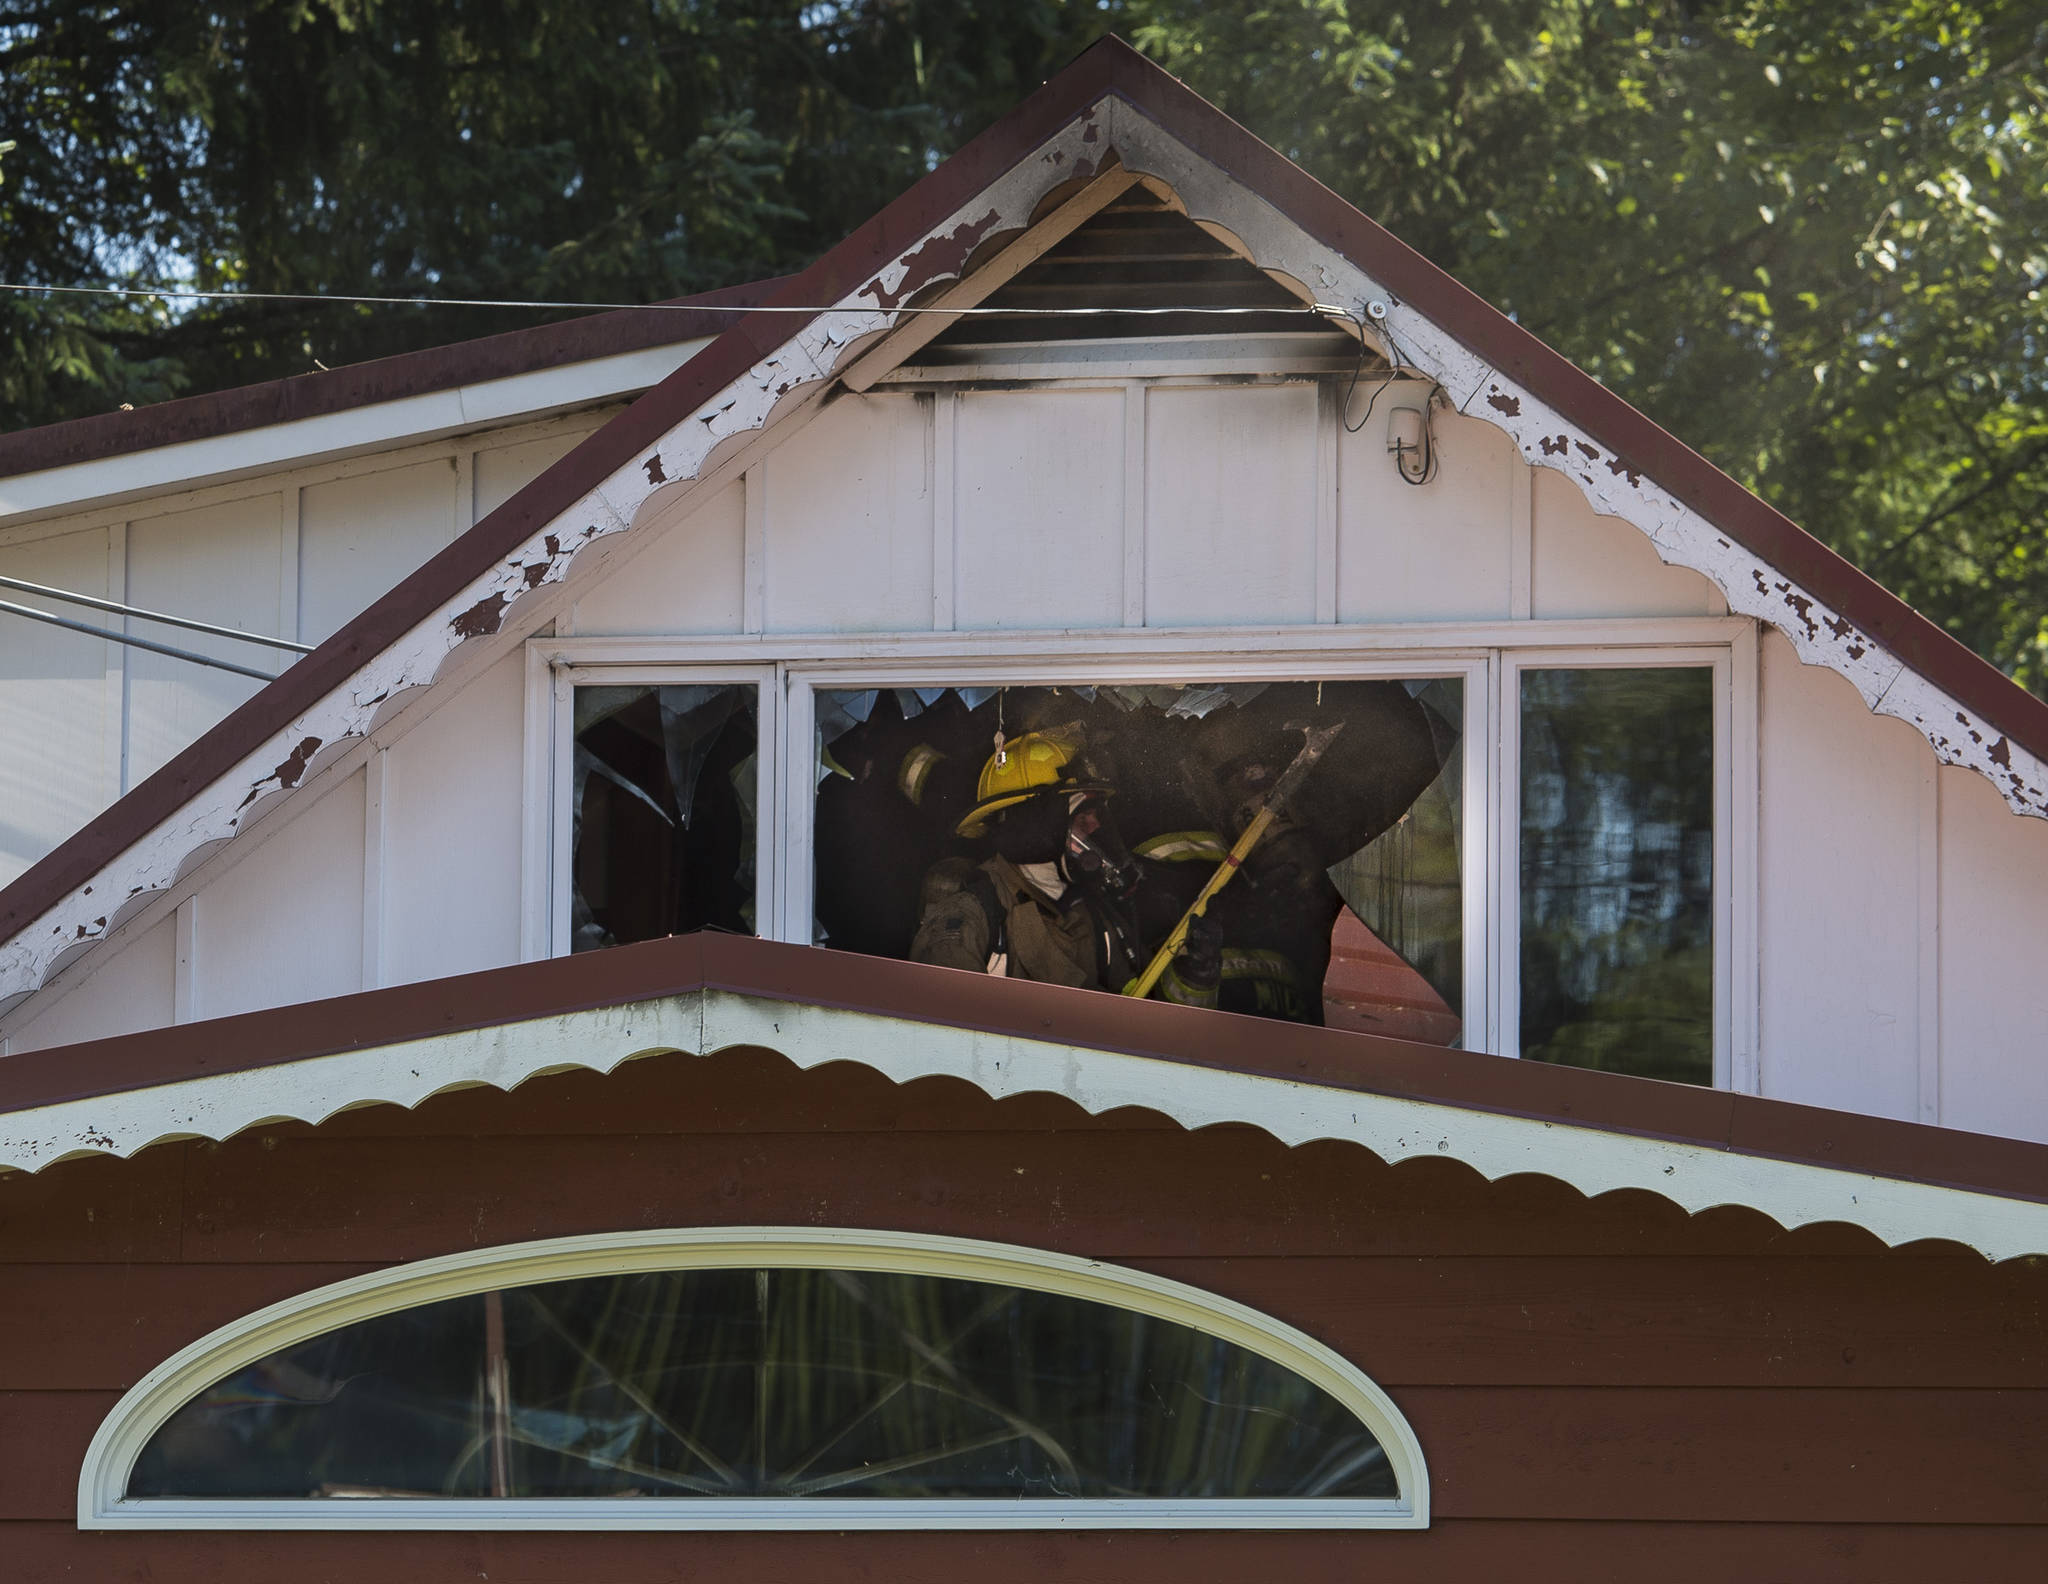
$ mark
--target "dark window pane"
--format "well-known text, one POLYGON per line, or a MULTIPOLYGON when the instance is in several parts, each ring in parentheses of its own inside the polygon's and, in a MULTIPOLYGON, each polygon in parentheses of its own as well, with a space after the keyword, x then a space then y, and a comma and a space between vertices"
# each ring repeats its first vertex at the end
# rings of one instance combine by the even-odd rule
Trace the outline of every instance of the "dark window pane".
POLYGON ((576 689, 572 799, 572 943, 580 951, 711 927, 752 934, 754 927, 757 782, 757 692, 752 684, 689 684, 670 686, 590 687, 576 689))
POLYGON ((817 696, 816 936, 832 947, 1116 992, 1140 975, 1304 745, 1303 726, 1337 730, 1272 827, 1208 908, 1206 936, 1174 961, 1151 995, 1181 1003, 1457 1044, 1462 1016, 1461 683, 1426 679, 821 690, 817 696))
POLYGON ((389 1495, 932 1498, 1393 1498, 1400 1493, 1380 1443, 1346 1407, 1273 1360, 1191 1328, 1104 1304, 970 1280, 822 1269, 667 1271, 543 1284, 450 1301, 348 1327, 272 1355, 183 1407, 152 1439, 130 1480, 130 1497, 389 1495))
POLYGON ((1711 670, 1696 668, 1536 670, 1521 673, 1521 1054, 1526 1058, 1701 1084, 1713 1079, 1713 710, 1711 670))

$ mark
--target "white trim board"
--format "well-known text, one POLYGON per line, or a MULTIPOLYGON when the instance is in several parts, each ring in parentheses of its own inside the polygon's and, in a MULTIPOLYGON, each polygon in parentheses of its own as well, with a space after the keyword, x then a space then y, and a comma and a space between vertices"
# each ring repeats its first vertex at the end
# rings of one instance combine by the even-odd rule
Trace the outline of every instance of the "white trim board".
POLYGON ((1089 1259, 1021 1246, 921 1233, 774 1226, 634 1231, 545 1240, 462 1252, 372 1273, 300 1294, 230 1323, 178 1352, 127 1392, 102 1423, 81 1463, 77 1518, 80 1529, 658 1530, 1203 1528, 1208 1529, 1420 1529, 1429 1526, 1427 1465, 1415 1433, 1387 1394, 1355 1365, 1306 1334, 1252 1308, 1169 1279, 1089 1259), (808 1498, 360 1499, 336 1500, 124 1499, 134 1463, 158 1428, 199 1391, 278 1350, 349 1324, 449 1298, 544 1282, 656 1270, 825 1268, 957 1278, 1060 1295, 1164 1319, 1256 1352, 1329 1395, 1359 1419, 1384 1449, 1400 1493, 1396 1498, 1053 1500, 897 1500, 808 1498))
POLYGON ((129 1156, 154 1143, 193 1137, 220 1140, 271 1120, 320 1121, 350 1107, 379 1102, 411 1107, 445 1090, 482 1085, 509 1090, 530 1078, 578 1068, 605 1074, 636 1057, 675 1053, 706 1056, 740 1046, 772 1049, 802 1069, 853 1060, 899 1083, 937 1074, 961 1078, 995 1098, 1038 1091, 1063 1095, 1094 1115, 1131 1105, 1150 1108, 1191 1129, 1227 1122, 1255 1125, 1290 1147, 1315 1140, 1351 1141, 1388 1163, 1419 1157, 1456 1159, 1491 1180, 1527 1172, 1552 1177, 1591 1197, 1621 1189, 1649 1190, 1690 1213, 1725 1205, 1753 1208, 1788 1229, 1827 1221, 1861 1226, 1891 1247, 1931 1238, 1957 1242, 1996 1260, 2048 1253, 2048 1203, 1735 1152, 1726 1148, 1212 1068, 1173 1060, 720 991, 696 992, 441 1035, 28 1109, 0 1118, 0 1168, 31 1170, 85 1155, 129 1156))

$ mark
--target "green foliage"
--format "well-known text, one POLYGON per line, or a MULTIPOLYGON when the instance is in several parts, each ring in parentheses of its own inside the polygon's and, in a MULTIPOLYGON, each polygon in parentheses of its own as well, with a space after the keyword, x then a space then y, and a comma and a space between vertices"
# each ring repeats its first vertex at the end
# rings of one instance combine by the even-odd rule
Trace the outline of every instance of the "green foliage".
MULTIPOLYGON (((2033 687, 2048 685, 2048 395, 2041 375, 2048 262, 2048 29, 2038 0, 790 0, 230 0, 201 5, 22 3, 0 22, 0 124, 16 142, 0 190, 0 279, 72 284, 181 281, 260 290, 648 300, 792 268, 829 246, 1104 30, 1115 28, 1350 199, 2033 687)), ((0 425, 37 422, 485 333, 534 316, 242 304, 196 311, 85 298, 0 301, 0 425)))

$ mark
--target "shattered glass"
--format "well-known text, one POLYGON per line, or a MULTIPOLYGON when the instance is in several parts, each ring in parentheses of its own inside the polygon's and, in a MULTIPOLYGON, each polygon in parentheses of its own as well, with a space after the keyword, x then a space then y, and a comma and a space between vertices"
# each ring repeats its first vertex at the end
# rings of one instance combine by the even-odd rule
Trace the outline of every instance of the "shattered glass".
MULTIPOLYGON (((1064 777, 1097 797, 1103 820, 1134 859, 1114 900, 1086 891, 1102 930, 1094 956, 1096 988, 1117 989, 1146 964, 1256 813, 1260 799, 1305 746, 1304 728, 1339 728, 1330 746, 1206 912, 1221 934, 1217 984, 1198 1000, 1170 984, 1164 994, 1191 1003, 1452 1044, 1463 1038, 1462 682, 1451 678, 1410 682, 1356 680, 918 689, 911 710, 901 689, 820 690, 816 695, 815 936, 841 949, 982 968, 969 946, 957 963, 917 945, 942 877, 966 875, 1004 845, 1016 799, 977 822, 981 779, 1000 750, 1031 734, 1080 744, 1064 777)), ((1081 954, 1070 944, 1044 976, 1073 984, 1081 954)), ((1041 977, 1019 954, 1001 953, 1001 969, 1017 977, 1041 977)))
POLYGON ((575 742, 572 791, 572 947, 579 951, 709 927, 752 933, 754 926, 755 824, 758 804, 757 691, 753 684, 691 684, 683 685, 580 687, 574 697, 575 742))

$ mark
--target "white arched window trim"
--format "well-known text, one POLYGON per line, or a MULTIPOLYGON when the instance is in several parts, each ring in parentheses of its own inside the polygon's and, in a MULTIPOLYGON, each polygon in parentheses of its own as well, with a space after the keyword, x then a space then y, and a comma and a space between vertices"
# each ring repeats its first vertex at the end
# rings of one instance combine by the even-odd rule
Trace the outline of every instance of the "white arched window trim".
POLYGON ((1177 1282, 1096 1261, 1018 1246, 926 1234, 813 1228, 745 1227, 613 1233, 506 1245, 409 1264, 316 1289, 230 1323, 172 1356, 126 1393, 101 1425, 85 1456, 79 1483, 78 1523, 88 1529, 652 1530, 1201 1528, 1222 1529, 1417 1529, 1428 1525, 1428 1479, 1421 1447, 1404 1417, 1377 1384, 1330 1348, 1257 1310, 1177 1282), (131 1468, 152 1436, 180 1407, 214 1383, 281 1348, 343 1326, 418 1305, 514 1285, 677 1269, 825 1267, 976 1280, 1063 1295, 1156 1316, 1248 1348, 1312 1382, 1356 1414, 1385 1448, 1401 1494, 1391 1500, 957 1500, 626 1498, 285 1499, 126 1499, 131 1468))

